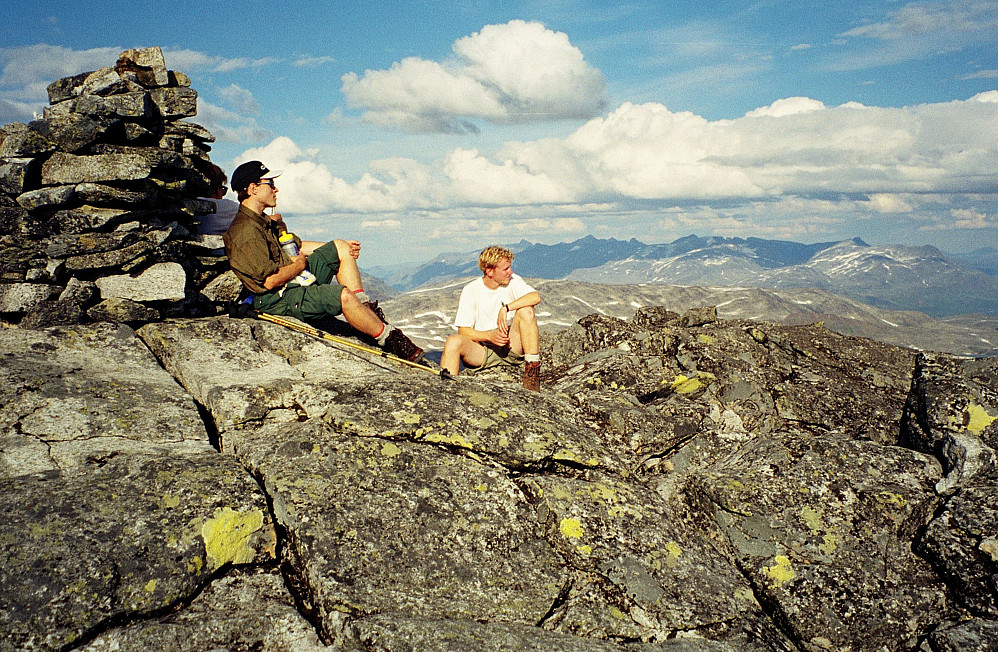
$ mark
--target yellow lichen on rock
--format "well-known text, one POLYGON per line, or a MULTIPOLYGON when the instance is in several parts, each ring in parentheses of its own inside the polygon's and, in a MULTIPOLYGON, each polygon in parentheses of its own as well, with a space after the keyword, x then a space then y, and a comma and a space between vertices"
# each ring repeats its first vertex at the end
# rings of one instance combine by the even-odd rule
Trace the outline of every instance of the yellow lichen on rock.
POLYGON ((583 530, 580 521, 575 518, 563 518, 560 524, 560 530, 563 536, 567 538, 581 538, 583 535, 583 530))
POLYGON ((389 458, 393 458, 397 456, 401 453, 401 449, 394 443, 389 441, 384 443, 381 449, 381 454, 385 457, 389 458))
POLYGON ((997 419, 998 415, 992 416, 987 412, 983 406, 976 404, 969 404, 965 410, 964 416, 965 429, 978 436, 997 419))
POLYGON ((213 516, 205 522, 202 528, 202 535, 209 565, 212 571, 227 563, 249 563, 254 558, 254 551, 249 544, 251 536, 263 527, 264 517, 262 510, 256 509, 241 513, 227 507, 216 509, 213 516))
POLYGON ((774 565, 762 569, 764 574, 771 579, 771 587, 777 588, 797 577, 789 558, 783 555, 777 555, 774 560, 774 565))

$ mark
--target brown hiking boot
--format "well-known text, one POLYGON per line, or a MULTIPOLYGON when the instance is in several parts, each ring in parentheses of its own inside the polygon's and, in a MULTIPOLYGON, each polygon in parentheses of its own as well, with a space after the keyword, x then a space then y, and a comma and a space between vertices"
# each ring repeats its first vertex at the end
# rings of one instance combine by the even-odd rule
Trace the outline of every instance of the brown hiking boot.
POLYGON ((365 302, 361 305, 364 305, 370 309, 382 322, 387 324, 388 322, 383 311, 379 306, 377 300, 373 301, 365 302))
POLYGON ((529 390, 539 392, 540 386, 540 364, 539 360, 534 362, 526 362, 524 367, 523 378, 523 387, 529 390))
POLYGON ((414 362, 418 362, 424 357, 424 351, 413 343, 401 330, 394 328, 389 334, 382 348, 390 354, 407 361, 414 362))

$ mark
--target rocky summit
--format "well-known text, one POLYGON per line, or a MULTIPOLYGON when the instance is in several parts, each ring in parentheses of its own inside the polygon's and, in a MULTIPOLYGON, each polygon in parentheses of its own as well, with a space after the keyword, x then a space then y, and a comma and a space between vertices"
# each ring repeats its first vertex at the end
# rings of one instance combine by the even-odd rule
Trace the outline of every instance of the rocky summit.
POLYGON ((503 370, 448 381, 267 322, 218 317, 156 321, 137 329, 114 323, 0 330, 2 425, 0 432, 0 499, 6 522, 0 532, 0 650, 456 650, 715 650, 719 651, 982 650, 998 647, 998 418, 998 361, 929 354, 835 333, 822 327, 720 319, 709 306, 679 314, 660 308, 642 308, 629 320, 593 315, 544 339, 542 393, 528 392, 503 370))
MULTIPOLYGON (((562 330, 542 329, 542 392, 529 392, 502 369, 451 381, 264 321, 220 316, 239 290, 215 236, 198 236, 198 221, 214 209, 206 202, 211 134, 193 122, 197 96, 185 74, 167 70, 159 48, 124 51, 113 66, 52 82, 45 114, 31 123, 0 127, 0 485, 0 650, 177 651, 223 650, 400 652, 413 650, 690 651, 998 650, 998 360, 922 352, 808 326, 718 318, 716 306, 684 306, 683 315, 630 296, 628 316, 558 314, 562 330)), ((399 309, 395 321, 420 318, 416 311, 399 309)))

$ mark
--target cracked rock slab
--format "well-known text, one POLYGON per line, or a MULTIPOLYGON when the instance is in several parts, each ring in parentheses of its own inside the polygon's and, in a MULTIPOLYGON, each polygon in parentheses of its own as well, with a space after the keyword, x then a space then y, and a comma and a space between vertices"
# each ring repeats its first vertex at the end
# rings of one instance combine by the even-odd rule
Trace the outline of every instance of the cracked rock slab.
POLYGON ((0 649, 59 650, 116 619, 154 612, 195 596, 215 570, 227 565, 266 561, 274 556, 276 538, 264 498, 256 484, 235 461, 212 451, 198 455, 122 455, 62 473, 49 472, 0 481, 0 509, 6 516, 0 539, 0 649))
POLYGON ((321 652, 333 649, 321 643, 315 630, 297 611, 280 573, 272 569, 243 571, 234 570, 225 577, 216 579, 186 608, 163 617, 138 622, 102 633, 88 644, 79 648, 80 652, 189 652, 197 650, 257 650, 269 652, 321 652))
POLYGON ((85 463, 89 458, 101 458, 124 452, 147 452, 152 448, 175 447, 189 452, 210 451, 207 431, 193 401, 161 366, 129 327, 106 323, 93 326, 38 329, 0 328, 0 401, 5 407, 0 412, 0 479, 54 469, 69 469, 85 463))
POLYGON ((791 433, 776 433, 770 438, 757 438, 701 474, 694 487, 716 505, 715 517, 737 554, 739 566, 754 586, 761 603, 805 650, 856 646, 862 649, 905 649, 937 623, 955 614, 945 587, 926 562, 913 553, 910 543, 916 531, 928 523, 939 500, 932 488, 941 472, 936 460, 902 448, 851 441, 842 437, 815 438, 791 433))
POLYGON ((289 581, 329 642, 340 637, 346 621, 392 610, 406 610, 430 618, 509 622, 531 625, 538 623, 550 609, 568 578, 560 557, 538 531, 529 505, 503 468, 427 444, 338 435, 319 420, 242 429, 233 444, 234 455, 261 478, 271 498, 276 519, 287 534, 286 550, 289 581))

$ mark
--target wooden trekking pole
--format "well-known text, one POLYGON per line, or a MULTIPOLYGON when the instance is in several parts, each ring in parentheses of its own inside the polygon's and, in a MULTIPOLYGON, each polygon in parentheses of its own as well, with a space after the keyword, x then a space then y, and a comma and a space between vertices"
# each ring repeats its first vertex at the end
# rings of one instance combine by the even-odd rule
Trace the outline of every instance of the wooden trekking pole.
POLYGON ((420 363, 407 360, 380 350, 365 346, 331 334, 298 321, 275 315, 254 310, 246 310, 247 316, 254 316, 261 320, 273 323, 295 331, 300 332, 321 339, 362 351, 371 355, 400 363, 404 365, 430 373, 439 377, 444 380, 456 380, 446 369, 437 370, 420 363))

